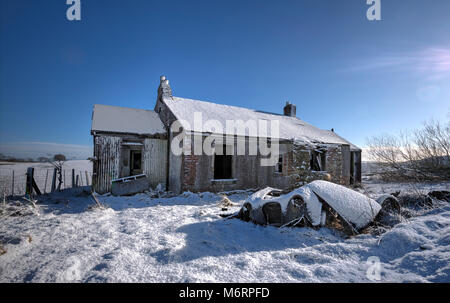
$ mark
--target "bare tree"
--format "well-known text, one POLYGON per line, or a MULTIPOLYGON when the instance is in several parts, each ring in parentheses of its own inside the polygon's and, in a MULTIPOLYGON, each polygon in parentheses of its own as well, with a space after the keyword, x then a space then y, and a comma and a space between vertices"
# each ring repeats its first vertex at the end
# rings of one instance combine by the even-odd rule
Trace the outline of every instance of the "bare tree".
POLYGON ((42 157, 38 157, 38 161, 41 162, 48 162, 49 160, 49 158, 41 156, 42 157))
POLYGON ((384 135, 373 137, 367 140, 368 150, 369 156, 375 161, 379 163, 382 169, 382 176, 387 179, 392 179, 439 180, 450 180, 450 121, 445 125, 437 121, 432 120, 424 123, 422 128, 409 132, 404 132, 397 136, 389 135, 384 135))
POLYGON ((62 174, 63 170, 63 166, 66 160, 66 157, 62 154, 57 154, 55 155, 54 155, 53 159, 50 163, 56 168, 56 170, 58 178, 58 184, 57 191, 61 191, 61 186, 63 182, 63 178, 62 174))

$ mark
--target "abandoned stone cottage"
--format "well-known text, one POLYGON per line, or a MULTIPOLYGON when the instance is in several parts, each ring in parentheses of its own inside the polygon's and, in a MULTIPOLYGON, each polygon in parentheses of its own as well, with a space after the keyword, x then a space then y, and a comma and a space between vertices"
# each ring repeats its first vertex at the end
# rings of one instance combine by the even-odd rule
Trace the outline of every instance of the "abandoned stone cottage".
MULTIPOLYGON (((268 186, 283 189, 288 189, 316 179, 326 179, 345 185, 361 182, 361 149, 339 136, 332 130, 323 130, 315 127, 296 117, 296 106, 287 102, 282 114, 268 113, 244 108, 182 98, 174 97, 168 80, 162 75, 158 91, 158 95, 154 110, 138 109, 94 104, 91 132, 94 142, 93 188, 97 193, 110 192, 115 183, 130 179, 129 176, 142 176, 149 187, 154 188, 160 184, 166 189, 175 193, 186 191, 198 192, 205 191, 216 192, 241 189, 256 189, 268 186), (229 141, 223 140, 221 148, 217 148, 217 152, 197 154, 191 153, 172 153, 171 143, 175 137, 186 136, 180 141, 193 141, 196 136, 204 140, 212 136, 224 136, 228 130, 220 130, 207 132, 193 120, 196 114, 201 113, 204 121, 211 120, 222 122, 238 119, 242 121, 254 120, 279 121, 279 155, 273 166, 261 166, 260 162, 265 156, 261 154, 236 154, 237 143, 228 147, 229 141), (175 120, 181 122, 181 127, 175 132, 170 129, 175 120)), ((244 142, 248 151, 252 135, 247 133, 233 133, 234 142, 244 142)), ((268 140, 267 136, 252 139, 268 140)))

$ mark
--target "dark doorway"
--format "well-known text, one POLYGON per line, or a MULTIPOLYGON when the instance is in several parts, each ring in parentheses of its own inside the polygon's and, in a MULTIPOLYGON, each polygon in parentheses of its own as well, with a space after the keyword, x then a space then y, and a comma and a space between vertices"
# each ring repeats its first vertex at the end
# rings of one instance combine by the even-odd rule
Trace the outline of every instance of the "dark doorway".
POLYGON ((130 153, 130 171, 131 175, 135 175, 142 174, 142 155, 141 151, 133 150, 131 150, 130 153))
POLYGON ((350 154, 350 184, 354 184, 355 182, 355 154, 356 153, 352 152, 350 154))
POLYGON ((227 155, 226 146, 223 146, 223 155, 215 154, 214 157, 214 179, 232 179, 232 155, 227 155))

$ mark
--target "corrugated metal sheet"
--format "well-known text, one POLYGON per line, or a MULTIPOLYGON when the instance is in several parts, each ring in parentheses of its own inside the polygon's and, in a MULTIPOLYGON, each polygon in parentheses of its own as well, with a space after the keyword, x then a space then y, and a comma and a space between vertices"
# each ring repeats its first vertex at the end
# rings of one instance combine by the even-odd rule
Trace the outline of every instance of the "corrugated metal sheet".
POLYGON ((151 139, 149 138, 144 140, 143 163, 143 172, 149 177, 150 181, 151 187, 156 187, 160 183, 166 186, 167 168, 167 140, 161 139, 151 139))
POLYGON ((96 136, 94 140, 94 155, 97 159, 94 164, 93 187, 95 191, 101 194, 111 191, 111 180, 119 177, 120 150, 121 144, 121 137, 103 136, 96 136))

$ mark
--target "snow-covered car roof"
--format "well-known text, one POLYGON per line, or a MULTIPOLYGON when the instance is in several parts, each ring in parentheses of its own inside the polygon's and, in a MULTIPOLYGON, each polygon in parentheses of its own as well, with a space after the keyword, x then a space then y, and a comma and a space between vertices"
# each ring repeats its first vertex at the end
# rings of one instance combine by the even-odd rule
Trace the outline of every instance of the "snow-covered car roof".
POLYGON ((360 229, 366 226, 373 221, 381 209, 381 206, 374 200, 358 192, 352 190, 340 185, 325 181, 318 180, 301 187, 287 194, 277 197, 267 196, 275 189, 271 188, 266 188, 251 195, 246 201, 251 204, 253 209, 261 207, 267 203, 271 202, 275 202, 279 203, 283 212, 286 212, 289 202, 296 197, 301 197, 306 204, 309 217, 313 226, 317 226, 321 224, 322 203, 320 200, 324 201, 332 208, 343 218, 348 222, 354 225, 356 229, 360 229))
POLYGON ((148 135, 165 134, 166 132, 164 126, 157 113, 151 110, 138 109, 132 108, 113 106, 95 104, 93 111, 91 131, 95 131, 117 133, 127 133, 143 135, 148 135))
POLYGON ((381 206, 374 200, 360 193, 340 185, 325 181, 319 181, 315 181, 307 185, 316 195, 325 201, 345 219, 349 222, 355 225, 357 229, 362 228, 374 220, 381 209, 381 206))

